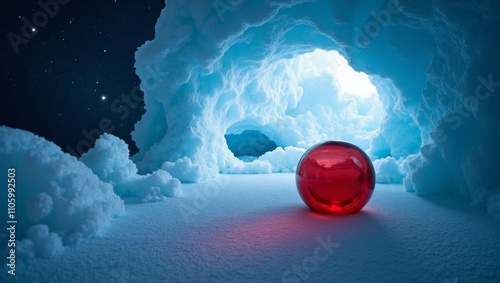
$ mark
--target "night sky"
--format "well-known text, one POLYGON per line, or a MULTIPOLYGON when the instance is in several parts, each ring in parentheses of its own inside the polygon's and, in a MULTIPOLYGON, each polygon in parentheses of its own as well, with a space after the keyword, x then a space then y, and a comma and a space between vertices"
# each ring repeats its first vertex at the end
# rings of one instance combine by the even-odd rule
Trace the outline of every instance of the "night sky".
MULTIPOLYGON (((1 12, 1 77, 0 124, 33 132, 55 143, 65 151, 75 155, 88 150, 87 146, 96 138, 102 128, 127 142, 132 153, 138 151, 130 135, 134 125, 144 112, 142 100, 137 98, 142 96, 142 92, 135 92, 140 83, 134 68, 134 51, 146 41, 154 38, 154 26, 165 4, 164 0, 106 0, 96 1, 58 0, 59 11, 49 4, 51 16, 35 1, 8 0, 3 2, 1 12), (26 30, 31 38, 25 38, 22 32, 24 17, 35 26, 35 33, 31 26, 26 30)), ((54 2, 42 0, 42 3, 54 2)))

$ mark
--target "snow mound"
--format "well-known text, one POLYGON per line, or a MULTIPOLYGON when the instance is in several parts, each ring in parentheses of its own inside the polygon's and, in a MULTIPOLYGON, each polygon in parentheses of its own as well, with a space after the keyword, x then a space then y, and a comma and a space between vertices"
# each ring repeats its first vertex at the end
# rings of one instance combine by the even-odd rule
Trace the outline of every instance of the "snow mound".
POLYGON ((164 200, 167 197, 171 197, 175 196, 179 193, 181 185, 179 180, 173 177, 167 172, 163 170, 156 170, 150 174, 142 175, 138 175, 136 166, 129 158, 129 150, 127 144, 122 140, 110 134, 103 134, 100 138, 96 140, 95 146, 85 154, 81 156, 80 160, 96 174, 100 179, 113 185, 115 193, 121 196, 139 198, 141 202, 158 201, 164 200))
POLYGON ((383 159, 378 159, 373 162, 373 164, 376 174, 376 182, 383 184, 402 184, 403 180, 406 175, 403 170, 401 162, 397 160, 392 157, 388 157, 383 159))
POLYGON ((290 146, 283 149, 284 148, 279 147, 271 152, 268 152, 261 156, 258 160, 265 161, 269 162, 272 166, 272 173, 286 173, 295 172, 301 157, 307 150, 290 146))
POLYGON ((9 169, 15 169, 15 220, 19 220, 16 224, 17 248, 20 258, 31 258, 36 256, 49 257, 62 251, 63 246, 77 244, 83 240, 97 235, 103 230, 113 217, 123 214, 124 210, 123 201, 114 193, 111 185, 103 182, 88 168, 74 157, 62 152, 58 146, 44 139, 26 131, 0 126, 0 170, 7 173, 9 169))
POLYGON ((161 169, 167 171, 182 182, 190 183, 194 183, 202 181, 202 173, 201 169, 199 165, 193 163, 189 157, 183 157, 173 162, 166 161, 161 165, 161 169))

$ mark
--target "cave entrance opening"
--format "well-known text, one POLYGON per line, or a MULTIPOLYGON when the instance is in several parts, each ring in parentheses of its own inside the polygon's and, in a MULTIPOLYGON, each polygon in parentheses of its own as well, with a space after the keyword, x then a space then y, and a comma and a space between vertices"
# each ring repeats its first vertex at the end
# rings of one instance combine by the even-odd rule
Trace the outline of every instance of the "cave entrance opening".
POLYGON ((272 151, 277 148, 277 144, 273 141, 267 136, 261 132, 257 130, 246 130, 239 134, 226 134, 225 137, 228 147, 234 156, 244 161, 253 161, 267 152, 272 151))

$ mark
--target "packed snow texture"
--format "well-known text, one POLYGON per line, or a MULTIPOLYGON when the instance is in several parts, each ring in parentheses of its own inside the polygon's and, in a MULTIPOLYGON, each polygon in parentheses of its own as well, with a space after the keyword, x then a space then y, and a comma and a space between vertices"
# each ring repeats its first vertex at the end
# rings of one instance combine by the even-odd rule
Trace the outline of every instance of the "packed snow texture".
POLYGON ((365 208, 358 213, 341 217, 315 213, 307 208, 297 193, 294 174, 268 174, 264 175, 221 175, 216 179, 201 183, 183 185, 185 196, 148 204, 127 204, 127 216, 117 218, 106 231, 104 236, 82 244, 55 258, 35 261, 21 271, 14 277, 0 271, 0 282, 205 282, 242 282, 362 282, 366 283, 409 282, 461 283, 466 282, 500 282, 500 224, 482 211, 471 207, 465 201, 455 196, 438 196, 421 198, 405 192, 402 185, 377 185, 372 198, 365 208), (331 250, 318 248, 322 240, 331 244, 331 250), (11 280, 2 281, 2 276, 9 276, 11 280))
POLYGON ((113 185, 115 193, 121 196, 138 198, 141 202, 159 201, 163 200, 167 197, 171 197, 175 196, 179 193, 181 185, 180 181, 174 178, 164 170, 157 170, 150 174, 142 175, 138 175, 136 166, 129 158, 129 152, 128 145, 122 140, 110 134, 103 134, 96 142, 94 147, 79 159, 96 174, 100 179, 113 185))
POLYGON ((102 182, 92 171, 74 157, 62 152, 60 148, 54 144, 29 132, 2 126, 0 130, 0 168, 2 172, 8 172, 9 167, 15 169, 15 203, 16 237, 18 241, 16 247, 18 258, 24 259, 36 257, 48 257, 60 253, 65 245, 77 244, 85 239, 99 234, 113 217, 121 215, 124 211, 123 201, 113 192, 113 188, 110 184, 102 182))
POLYGON ((497 67, 499 44, 496 34, 499 18, 499 1, 382 0, 368 1, 319 0, 191 1, 169 0, 158 21, 154 40, 146 42, 136 53, 136 72, 142 81, 141 87, 145 92, 146 113, 136 125, 132 137, 141 151, 132 158, 137 164, 140 172, 153 172, 166 163, 169 170, 178 171, 191 163, 197 176, 194 181, 216 176, 218 172, 277 172, 281 166, 269 161, 241 162, 229 149, 224 136, 251 130, 258 130, 283 149, 289 146, 303 149, 326 139, 343 139, 354 143, 367 150, 373 160, 386 159, 376 163, 379 182, 403 182, 408 190, 423 195, 445 192, 461 195, 500 218, 498 161, 500 157, 498 125, 500 74, 497 67), (376 89, 377 95, 359 95, 359 91, 346 90, 341 83, 341 72, 335 72, 326 53, 336 49, 356 71, 366 73, 376 89))

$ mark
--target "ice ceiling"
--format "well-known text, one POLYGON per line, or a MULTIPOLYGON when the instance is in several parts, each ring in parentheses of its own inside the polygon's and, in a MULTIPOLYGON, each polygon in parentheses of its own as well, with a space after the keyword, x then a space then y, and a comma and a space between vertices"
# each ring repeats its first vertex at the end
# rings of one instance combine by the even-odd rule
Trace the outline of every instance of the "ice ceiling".
POLYGON ((145 94, 146 112, 131 134, 140 151, 129 159, 127 145, 113 135, 103 135, 92 149, 79 160, 64 153, 54 144, 25 131, 0 126, 0 164, 2 168, 24 168, 33 179, 19 178, 18 185, 29 190, 21 190, 15 199, 23 221, 18 225, 19 253, 27 257, 53 255, 64 245, 75 243, 99 233, 112 217, 123 214, 123 202, 117 195, 138 197, 143 201, 161 200, 178 194, 182 182, 199 182, 216 176, 220 173, 252 173, 293 172, 300 157, 310 145, 328 139, 344 139, 365 148, 375 163, 378 183, 404 183, 407 190, 422 195, 446 193, 458 195, 500 219, 500 194, 498 117, 500 80, 497 30, 500 1, 441 1, 435 0, 409 1, 391 1, 219 0, 168 0, 156 25, 156 36, 137 50, 135 67, 145 94))

